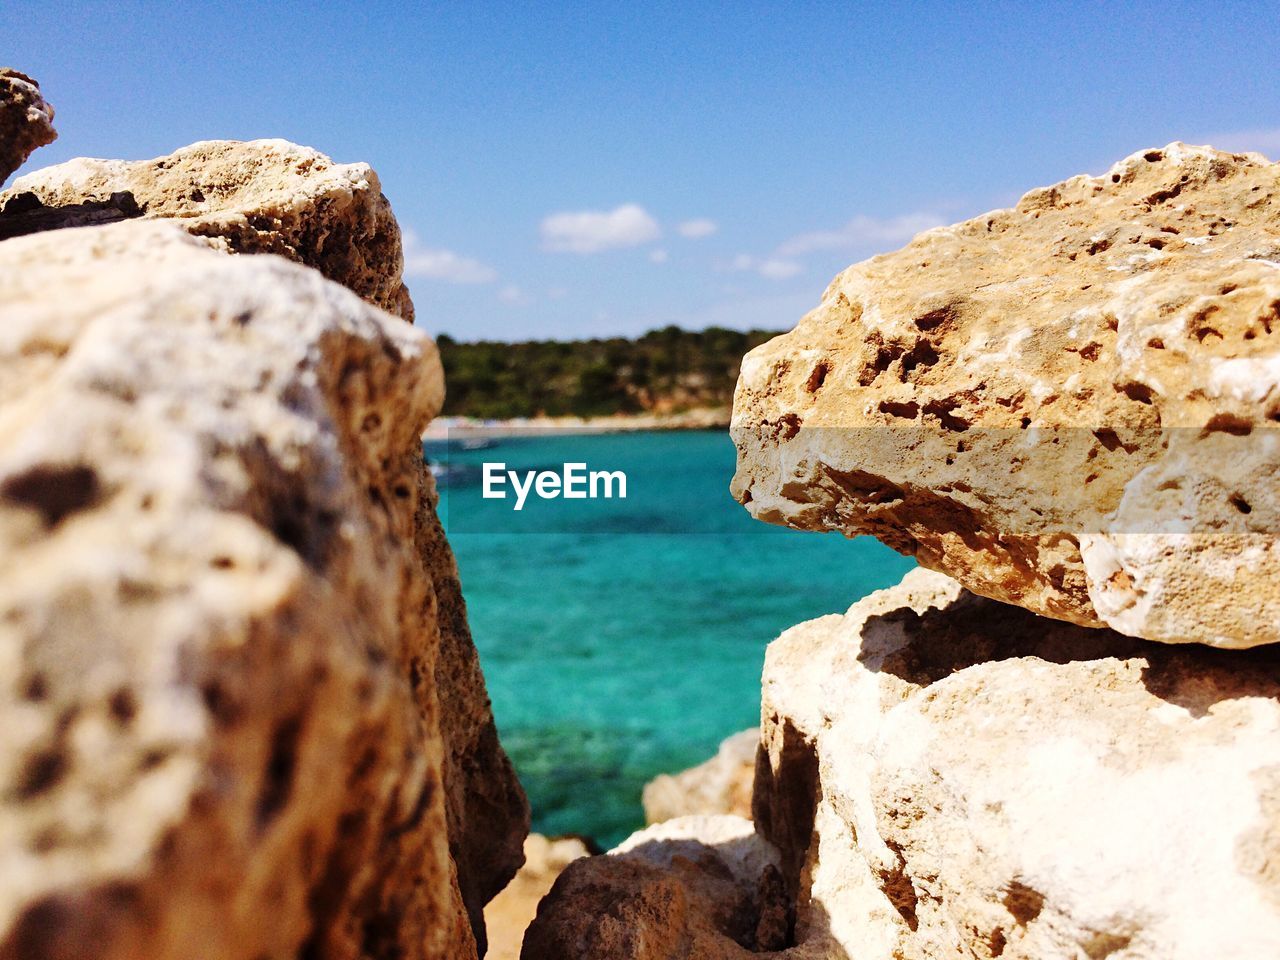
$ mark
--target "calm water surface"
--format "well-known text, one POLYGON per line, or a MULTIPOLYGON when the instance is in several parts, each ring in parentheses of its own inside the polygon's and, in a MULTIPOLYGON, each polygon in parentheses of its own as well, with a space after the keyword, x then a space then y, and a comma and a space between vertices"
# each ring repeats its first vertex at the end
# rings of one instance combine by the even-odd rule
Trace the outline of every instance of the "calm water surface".
POLYGON ((535 831, 585 833, 610 846, 643 824, 640 789, 655 774, 683 769, 710 757, 723 737, 758 722, 760 675, 765 645, 791 624, 844 609, 870 591, 893 584, 914 564, 875 541, 784 530, 754 521, 727 493, 735 455, 726 433, 707 431, 560 437, 537 436, 498 441, 484 450, 428 442, 428 457, 443 464, 442 513, 457 557, 472 626, 502 739, 531 798, 535 831), (585 461, 590 469, 623 469, 629 478, 627 500, 529 500, 519 515, 510 510, 513 502, 480 498, 481 462, 503 460, 511 469, 555 468, 568 461, 585 461))

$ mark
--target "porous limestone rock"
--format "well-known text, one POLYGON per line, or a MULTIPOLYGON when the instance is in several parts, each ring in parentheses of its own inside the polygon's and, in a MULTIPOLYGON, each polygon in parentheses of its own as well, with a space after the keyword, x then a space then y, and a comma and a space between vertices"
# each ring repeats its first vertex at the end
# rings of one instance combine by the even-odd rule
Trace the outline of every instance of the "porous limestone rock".
POLYGON ((374 171, 365 163, 337 164, 318 151, 276 139, 248 141, 202 141, 183 148, 168 156, 137 162, 81 158, 25 174, 0 196, 0 238, 61 227, 87 225, 137 217, 173 219, 194 235, 219 238, 233 253, 274 253, 312 267, 383 309, 412 320, 412 304, 402 280, 403 256, 400 231, 374 171))
MULTIPOLYGON (((365 164, 336 165, 316 151, 277 140, 247 142, 202 142, 153 161, 134 162, 79 159, 22 177, 0 200, 0 236, 141 217, 165 218, 233 253, 277 253, 315 268, 371 302, 412 321, 412 303, 401 280, 403 258, 399 229, 374 172, 365 164)), ((522 841, 530 826, 527 801, 500 743, 468 625, 454 558, 436 512, 437 493, 432 477, 425 475, 413 537, 436 593, 441 647, 434 680, 442 706, 440 731, 445 746, 444 781, 451 850, 476 939, 484 949, 483 906, 508 882, 522 862, 522 841)))
POLYGON ((30 77, 10 68, 0 68, 0 185, 22 165, 35 149, 53 142, 57 135, 53 127, 54 110, 42 97, 38 83, 30 77))
POLYGON ((560 874, 570 863, 593 854, 587 844, 578 837, 551 838, 532 832, 523 843, 524 864, 512 880, 484 909, 485 924, 488 940, 487 960, 518 960, 525 931, 533 920, 539 903, 547 894, 560 874))
POLYGON ((845 615, 825 617, 788 630, 768 648, 763 684, 763 759, 755 793, 757 828, 779 847, 787 886, 799 894, 796 941, 826 943, 829 955, 868 960, 926 960, 954 956, 1011 960, 1203 960, 1210 957, 1280 957, 1280 649, 1226 651, 1154 644, 1037 617, 1024 610, 975 596, 942 574, 916 569, 899 585, 859 601, 845 615))
POLYGON ((751 789, 754 776, 759 735, 759 728, 751 728, 729 737, 721 743, 716 755, 703 763, 673 775, 662 774, 644 786, 642 798, 647 822, 652 824, 688 815, 732 814, 749 818, 751 813, 751 789))
POLYGON ((1081 176, 1026 194, 1015 207, 921 234, 900 251, 863 262, 841 273, 795 330, 754 350, 744 362, 736 394, 733 430, 739 453, 733 493, 760 519, 804 529, 869 533, 981 594, 1060 619, 1154 640, 1246 647, 1280 640, 1280 284, 1280 166, 1256 154, 1234 154, 1177 143, 1132 155, 1100 177, 1081 176))
POLYGON ((683 817, 655 825, 630 837, 606 856, 577 859, 562 872, 525 935, 522 960, 661 960, 682 956, 702 960, 746 960, 786 943, 788 918, 775 851, 756 834, 750 821, 729 815, 683 817))
MULTIPOLYGON (((229 257, 170 223, 133 222, 5 240, 0 246, 0 671, 0 945, 2 959, 174 957, 465 958, 476 950, 449 848, 449 736, 472 730, 441 717, 470 682, 437 680, 446 645, 431 553, 422 548, 422 517, 434 497, 417 437, 442 400, 442 372, 430 340, 315 273, 275 257, 229 257)), ((510 829, 520 810, 494 816, 490 829, 510 829)))

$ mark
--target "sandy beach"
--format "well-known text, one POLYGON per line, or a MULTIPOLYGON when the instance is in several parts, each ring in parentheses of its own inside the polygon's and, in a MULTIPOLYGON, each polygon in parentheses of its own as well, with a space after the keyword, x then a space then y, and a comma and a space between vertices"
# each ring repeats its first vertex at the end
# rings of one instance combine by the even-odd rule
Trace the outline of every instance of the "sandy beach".
POLYGON ((730 420, 730 409, 722 407, 686 411, 678 414, 621 414, 602 417, 539 417, 485 420, 463 417, 441 417, 432 422, 422 436, 424 440, 437 441, 452 439, 481 439, 507 437, 536 432, 540 435, 625 432, 659 430, 682 430, 727 428, 730 420))

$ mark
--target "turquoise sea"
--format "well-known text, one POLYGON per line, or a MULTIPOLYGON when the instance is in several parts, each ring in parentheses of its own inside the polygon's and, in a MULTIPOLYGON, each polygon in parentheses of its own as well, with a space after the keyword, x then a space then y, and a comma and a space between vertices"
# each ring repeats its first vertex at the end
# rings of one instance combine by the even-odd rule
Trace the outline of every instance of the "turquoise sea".
POLYGON ((470 617, 501 736, 532 802, 534 829, 549 834, 582 833, 610 846, 643 824, 640 788, 657 773, 678 771, 710 757, 723 737, 758 723, 760 676, 765 646, 784 629, 803 620, 842 610, 871 591, 895 583, 914 564, 871 539, 795 532, 754 522, 728 493, 735 450, 722 430, 557 437, 539 435, 500 440, 483 449, 465 449, 462 443, 427 443, 428 457, 441 466, 442 514, 457 557, 470 617), (504 461, 509 469, 551 468, 574 462, 627 473, 627 499, 565 500, 530 499, 518 514, 508 500, 481 498, 481 463, 504 461))

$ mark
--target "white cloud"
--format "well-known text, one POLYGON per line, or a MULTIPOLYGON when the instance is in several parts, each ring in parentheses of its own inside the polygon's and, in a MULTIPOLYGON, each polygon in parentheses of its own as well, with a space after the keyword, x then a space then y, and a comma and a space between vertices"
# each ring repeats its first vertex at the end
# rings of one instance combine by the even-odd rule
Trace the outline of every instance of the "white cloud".
POLYGON ((521 306, 527 305, 531 300, 520 287, 513 285, 507 285, 498 291, 497 296, 500 301, 508 305, 521 306))
POLYGON ((625 204, 610 211, 587 211, 554 213, 541 222, 542 247, 547 251, 589 254, 606 250, 638 246, 657 239, 662 235, 658 224, 648 212, 637 204, 625 204))
POLYGON ((677 231, 681 236, 692 239, 704 238, 718 232, 718 225, 715 221, 704 218, 697 218, 682 222, 677 227, 677 231))
POLYGON ((830 250, 856 251, 860 249, 891 248, 907 242, 919 232, 943 224, 942 220, 933 214, 923 213, 911 213, 890 218, 878 218, 861 215, 855 217, 840 228, 824 231, 816 231, 795 236, 780 245, 775 253, 780 257, 794 257, 817 251, 830 250))
POLYGON ((797 275, 805 270, 803 265, 793 260, 771 257, 760 258, 745 254, 739 254, 728 264, 728 269, 735 272, 754 272, 765 278, 776 280, 786 279, 797 275))
POLYGON ((458 284, 487 284, 495 281, 499 275, 494 268, 477 260, 463 256, 446 249, 425 247, 413 231, 406 231, 403 238, 405 269, 406 276, 423 278, 458 284))
POLYGON ((1221 133, 1206 139, 1207 143, 1219 149, 1237 152, 1259 152, 1271 158, 1280 157, 1280 128, 1272 129, 1256 129, 1221 133))
POLYGON ((666 263, 669 259, 669 254, 667 250, 663 249, 654 249, 648 255, 648 259, 655 264, 661 264, 666 263))

